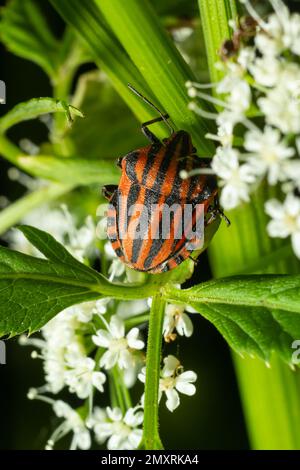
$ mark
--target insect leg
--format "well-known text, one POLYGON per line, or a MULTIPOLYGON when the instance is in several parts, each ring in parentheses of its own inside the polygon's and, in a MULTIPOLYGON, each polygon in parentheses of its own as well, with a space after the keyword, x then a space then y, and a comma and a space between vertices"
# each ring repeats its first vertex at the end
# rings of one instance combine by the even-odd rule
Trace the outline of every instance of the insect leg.
POLYGON ((116 190, 117 190, 118 186, 116 185, 105 185, 107 186, 103 186, 102 190, 102 194, 106 199, 110 200, 116 190))
POLYGON ((152 133, 148 127, 148 126, 157 122, 159 122, 169 118, 169 116, 167 113, 166 115, 158 117, 154 119, 148 121, 142 124, 141 129, 142 132, 149 141, 153 144, 160 143, 160 140, 152 133))
POLYGON ((231 222, 230 221, 224 213, 220 207, 219 204, 218 196, 215 196, 214 205, 209 211, 211 215, 211 216, 207 222, 207 226, 208 225, 214 221, 218 216, 222 218, 225 222, 227 226, 230 226, 231 222))

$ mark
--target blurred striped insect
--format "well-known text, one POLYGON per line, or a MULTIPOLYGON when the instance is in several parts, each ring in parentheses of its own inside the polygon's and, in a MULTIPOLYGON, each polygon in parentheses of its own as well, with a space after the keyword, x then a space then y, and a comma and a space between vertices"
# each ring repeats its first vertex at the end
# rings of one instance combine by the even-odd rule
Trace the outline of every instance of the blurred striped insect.
POLYGON ((219 216, 225 217, 218 206, 218 192, 216 179, 210 169, 209 160, 197 156, 190 135, 184 130, 174 131, 169 122, 169 116, 163 113, 152 103, 129 84, 131 90, 159 113, 159 117, 146 122, 140 128, 151 144, 133 151, 118 160, 122 173, 118 186, 111 185, 103 187, 103 194, 109 201, 107 224, 107 233, 116 254, 129 267, 139 271, 154 273, 160 273, 173 269, 190 256, 192 252, 202 247, 204 242, 204 228, 211 223, 219 216), (160 141, 150 130, 149 125, 163 120, 170 130, 171 136, 160 141))

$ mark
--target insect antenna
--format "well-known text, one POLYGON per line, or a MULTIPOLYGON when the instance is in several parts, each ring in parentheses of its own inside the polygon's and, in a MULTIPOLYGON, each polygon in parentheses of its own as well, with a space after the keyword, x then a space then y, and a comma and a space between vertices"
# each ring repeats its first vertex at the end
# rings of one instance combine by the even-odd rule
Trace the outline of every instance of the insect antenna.
POLYGON ((155 105, 148 99, 138 91, 130 84, 128 84, 128 88, 139 97, 146 103, 151 107, 157 111, 161 117, 161 120, 163 120, 170 130, 172 135, 174 132, 174 130, 170 123, 169 123, 167 115, 164 115, 156 105, 155 105))

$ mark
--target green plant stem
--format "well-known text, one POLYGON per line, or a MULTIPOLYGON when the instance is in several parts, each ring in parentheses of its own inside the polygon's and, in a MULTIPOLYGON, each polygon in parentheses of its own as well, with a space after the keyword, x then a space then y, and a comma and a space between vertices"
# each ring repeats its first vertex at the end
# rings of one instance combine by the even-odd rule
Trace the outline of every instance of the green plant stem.
MULTIPOLYGON (((258 359, 244 359, 233 353, 234 362, 246 419, 249 437, 253 448, 258 449, 300 449, 300 389, 299 370, 293 372, 275 356, 271 360, 271 369, 267 369, 264 363, 258 359)), ((242 206, 228 214, 231 221, 231 226, 228 230, 223 224, 213 241, 209 251, 212 269, 215 277, 222 277, 243 272, 278 273, 295 273, 300 271, 300 264, 293 255, 291 250, 286 249, 286 242, 276 239, 270 239, 265 231, 268 219, 264 211, 264 201, 276 195, 274 189, 268 189, 263 186, 253 196, 250 203, 242 206)), ((235 0, 199 0, 199 4, 212 82, 220 78, 213 65, 219 60, 218 52, 223 41, 231 36, 227 25, 229 19, 234 19, 236 12, 235 0)))
MULTIPOLYGON (((269 368, 259 359, 243 358, 233 353, 233 358, 240 390, 251 446, 255 449, 300 449, 300 370, 293 371, 277 357, 273 355, 269 368)), ((268 238, 266 231, 267 217, 264 212, 263 201, 276 196, 275 190, 269 190, 263 186, 258 192, 253 195, 251 202, 227 214, 231 221, 231 228, 221 227, 212 244, 209 251, 213 272, 216 277, 222 277, 232 274, 233 265, 236 274, 254 267, 252 272, 267 273, 299 273, 300 264, 291 251, 285 249, 284 241, 268 238), (264 260, 268 260, 268 264, 264 264, 264 260), (261 265, 257 262, 261 258, 261 265)))
POLYGON ((215 66, 215 64, 219 58, 219 51, 223 41, 230 38, 231 32, 228 24, 228 20, 236 17, 237 14, 235 0, 198 0, 201 16, 203 32, 206 46, 208 62, 211 80, 214 83, 220 79, 221 73, 215 66))
POLYGON ((129 318, 125 320, 125 325, 128 330, 132 328, 147 322, 149 321, 149 313, 145 313, 145 314, 136 315, 136 316, 129 318))
POLYGON ((43 204, 48 203, 60 197, 73 189, 72 185, 53 184, 49 184, 38 189, 24 196, 16 201, 0 212, 0 234, 2 234, 12 226, 20 221, 27 213, 43 204))
MULTIPOLYGON (((78 47, 78 40, 68 26, 65 31, 63 43, 67 48, 69 52, 65 58, 64 56, 62 62, 58 68, 55 79, 53 82, 53 94, 54 98, 68 102, 71 96, 72 86, 75 74, 79 66, 82 52, 81 47, 78 47)), ((68 156, 74 152, 74 146, 70 138, 66 134, 69 124, 60 114, 55 114, 53 120, 53 124, 50 136, 55 152, 63 156, 68 156)))
POLYGON ((140 447, 147 450, 163 449, 159 434, 159 420, 158 415, 159 407, 158 400, 159 384, 161 361, 162 330, 163 326, 163 321, 165 309, 165 302, 162 298, 161 294, 157 293, 153 298, 150 314, 150 318, 147 347, 146 368, 145 398, 144 403, 144 415, 143 438, 140 447))
POLYGON ((117 366, 115 366, 111 371, 111 376, 113 381, 115 394, 117 399, 118 405, 122 411, 123 416, 126 412, 127 407, 124 398, 123 389, 122 384, 120 380, 120 372, 117 366))
POLYGON ((21 153, 18 147, 11 142, 10 141, 7 137, 1 134, 0 135, 0 155, 14 165, 18 166, 18 157, 21 153))
POLYGON ((234 361, 240 389, 242 392, 241 397, 248 429, 250 441, 253 448, 261 450, 266 449, 276 450, 285 449, 299 449, 300 443, 299 434, 300 412, 299 400, 300 388, 300 376, 299 371, 293 372, 275 356, 271 359, 271 368, 267 368, 263 362, 249 358, 243 359, 234 355, 234 361))

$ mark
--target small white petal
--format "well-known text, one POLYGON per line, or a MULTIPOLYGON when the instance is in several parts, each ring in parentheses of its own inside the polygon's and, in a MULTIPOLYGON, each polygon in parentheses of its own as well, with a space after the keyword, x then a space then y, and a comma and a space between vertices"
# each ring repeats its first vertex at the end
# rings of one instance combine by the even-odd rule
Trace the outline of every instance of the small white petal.
POLYGON ((120 351, 118 359, 118 364, 121 369, 127 369, 134 366, 134 361, 132 355, 127 349, 122 349, 124 350, 120 351))
POLYGON ((117 434, 113 434, 110 438, 107 443, 107 449, 110 450, 123 450, 122 445, 123 437, 117 434))
POLYGON ((110 420, 118 422, 122 420, 122 413, 121 409, 116 407, 112 409, 113 408, 107 407, 106 410, 106 412, 110 420))
POLYGON ((176 389, 181 393, 190 396, 194 395, 196 392, 196 388, 193 384, 186 382, 177 382, 176 385, 176 389))
POLYGON ((143 383, 145 383, 146 379, 146 369, 144 366, 141 371, 138 375, 138 379, 143 383))
POLYGON ((299 231, 292 234, 291 238, 293 250, 295 254, 299 259, 300 257, 300 229, 299 231))
POLYGON ((94 372, 92 376, 92 383, 95 388, 101 392, 105 391, 104 390, 103 384, 106 382, 106 377, 104 373, 100 372, 94 372))
POLYGON ((99 424, 96 424, 94 427, 94 431, 96 435, 97 439, 100 443, 103 443, 106 439, 112 435, 114 431, 112 423, 103 423, 99 424))
POLYGON ((100 366, 105 368, 106 369, 110 369, 117 363, 118 359, 118 353, 116 352, 106 351, 103 355, 100 360, 100 366))
POLYGON ((281 202, 276 199, 270 199, 272 200, 268 200, 265 204, 265 210, 267 214, 273 218, 279 218, 283 217, 284 213, 283 204, 282 206, 281 202))
POLYGON ((137 449, 141 441, 143 432, 142 431, 141 429, 135 429, 129 434, 128 439, 131 449, 137 449))
POLYGON ((164 377, 168 377, 173 375, 176 369, 180 364, 179 360, 174 356, 172 355, 168 355, 164 360, 164 366, 161 374, 163 378, 164 377))
POLYGON ((133 408, 131 408, 127 410, 123 420, 125 424, 126 424, 131 427, 136 427, 140 425, 143 421, 143 416, 144 416, 143 412, 135 412, 137 411, 133 408))
POLYGON ((183 313, 180 318, 177 324, 177 326, 176 328, 180 336, 186 335, 184 336, 189 337, 193 334, 193 324, 191 320, 187 314, 183 313))
POLYGON ((288 226, 284 223, 284 220, 272 220, 268 223, 267 227, 267 231, 270 236, 273 237, 285 238, 290 235, 290 230, 288 226))
POLYGON ((128 333, 126 337, 127 338, 129 347, 131 348, 140 350, 144 348, 144 343, 143 341, 138 339, 139 333, 139 329, 137 328, 132 328, 128 333))
POLYGON ((122 319, 116 315, 114 315, 111 317, 110 324, 110 331, 113 337, 117 339, 120 339, 124 337, 125 333, 125 327, 124 323, 122 319))
POLYGON ((89 431, 84 429, 79 433, 78 433, 76 437, 77 437, 76 442, 77 440, 77 446, 82 450, 88 450, 91 446, 91 439, 89 431))
POLYGON ((167 397, 166 405, 168 409, 172 412, 179 406, 180 402, 179 396, 176 390, 174 389, 170 389, 172 390, 168 390, 165 392, 167 397))
POLYGON ((112 337, 110 333, 105 330, 98 330, 96 335, 92 335, 92 340, 96 345, 101 347, 108 348, 112 339, 112 337))

